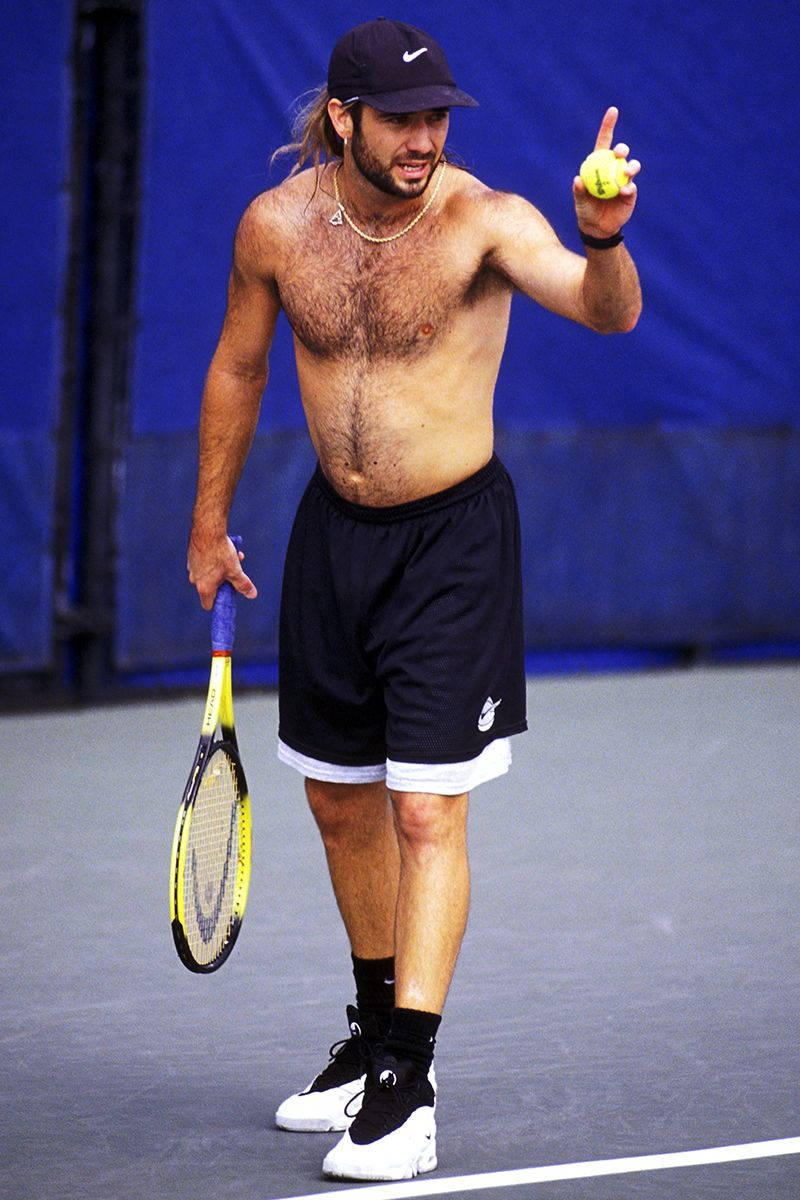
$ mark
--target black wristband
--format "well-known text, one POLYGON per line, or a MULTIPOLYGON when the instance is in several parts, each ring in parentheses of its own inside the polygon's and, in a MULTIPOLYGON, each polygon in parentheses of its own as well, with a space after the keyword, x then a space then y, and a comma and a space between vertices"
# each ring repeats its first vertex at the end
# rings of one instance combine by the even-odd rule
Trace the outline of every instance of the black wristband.
POLYGON ((607 238, 599 238, 586 234, 579 227, 579 235, 584 245, 594 249, 601 250, 610 249, 615 247, 622 243, 624 239, 621 230, 615 234, 607 238))

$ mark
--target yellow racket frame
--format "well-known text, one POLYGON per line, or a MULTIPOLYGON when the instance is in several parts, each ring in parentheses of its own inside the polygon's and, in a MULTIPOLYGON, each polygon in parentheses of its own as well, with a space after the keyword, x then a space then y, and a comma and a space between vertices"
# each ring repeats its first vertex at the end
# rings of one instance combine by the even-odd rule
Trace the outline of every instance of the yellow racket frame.
POLYGON ((212 658, 210 677, 198 749, 177 817, 172 844, 170 891, 170 916, 177 950, 184 964, 192 971, 206 973, 215 970, 225 961, 236 940, 246 907, 251 871, 251 812, 248 790, 238 754, 235 730, 231 678, 231 658, 229 654, 215 653, 212 658), (237 774, 240 786, 238 825, 238 849, 232 918, 230 935, 220 954, 209 964, 198 964, 189 948, 185 933, 184 882, 187 850, 194 802, 203 770, 215 748, 225 742, 236 751, 237 774), (221 738, 214 740, 219 727, 221 738))

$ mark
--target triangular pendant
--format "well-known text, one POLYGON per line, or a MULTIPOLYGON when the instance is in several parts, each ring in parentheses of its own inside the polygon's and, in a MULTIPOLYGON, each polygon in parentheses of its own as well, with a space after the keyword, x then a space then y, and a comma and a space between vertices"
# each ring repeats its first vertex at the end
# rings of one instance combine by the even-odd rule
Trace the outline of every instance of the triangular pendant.
POLYGON ((343 223, 342 208, 340 206, 330 219, 330 224, 336 226, 341 226, 343 223))

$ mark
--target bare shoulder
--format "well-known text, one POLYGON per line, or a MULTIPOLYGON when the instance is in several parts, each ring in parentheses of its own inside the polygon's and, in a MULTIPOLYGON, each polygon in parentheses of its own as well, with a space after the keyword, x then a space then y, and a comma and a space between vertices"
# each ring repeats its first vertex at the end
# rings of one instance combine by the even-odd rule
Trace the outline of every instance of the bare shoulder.
POLYGON ((449 214, 455 222, 466 225, 485 238, 488 248, 500 245, 511 239, 524 237, 527 242, 539 240, 550 241, 555 235, 547 219, 532 203, 520 195, 491 188, 476 177, 465 171, 455 169, 447 200, 449 214))
POLYGON ((241 218, 236 232, 234 252, 235 263, 240 270, 255 270, 275 267, 285 249, 295 235, 304 212, 313 201, 321 183, 313 168, 289 177, 276 186, 257 195, 248 205, 241 218))

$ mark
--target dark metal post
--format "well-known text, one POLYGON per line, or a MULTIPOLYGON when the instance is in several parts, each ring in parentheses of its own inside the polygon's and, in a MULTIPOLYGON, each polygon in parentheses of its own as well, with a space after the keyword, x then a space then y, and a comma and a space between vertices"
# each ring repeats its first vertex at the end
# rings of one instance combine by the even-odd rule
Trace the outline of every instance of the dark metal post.
POLYGON ((142 106, 143 0, 105 3, 77 0, 73 57, 74 100, 71 178, 71 249, 66 298, 66 339, 60 439, 56 561, 57 565, 56 629, 63 645, 64 671, 75 694, 81 700, 97 700, 108 692, 112 671, 112 642, 117 554, 115 528, 129 414, 130 361, 135 327, 135 263, 139 193, 140 130, 142 106))

